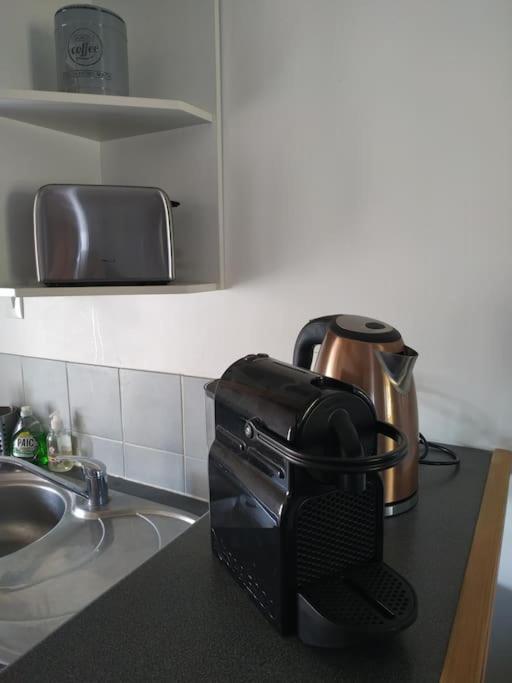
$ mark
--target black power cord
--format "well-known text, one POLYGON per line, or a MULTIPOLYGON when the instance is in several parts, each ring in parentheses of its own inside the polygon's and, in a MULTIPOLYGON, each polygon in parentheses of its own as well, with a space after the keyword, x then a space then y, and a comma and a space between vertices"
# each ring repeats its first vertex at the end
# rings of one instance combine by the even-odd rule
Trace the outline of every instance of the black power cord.
POLYGON ((441 444, 427 440, 421 432, 419 435, 419 442, 423 447, 423 451, 419 458, 419 463, 423 465, 448 466, 458 466, 460 463, 460 458, 453 450, 441 444), (435 450, 449 456, 449 459, 437 460, 426 460, 427 456, 431 450, 435 450))

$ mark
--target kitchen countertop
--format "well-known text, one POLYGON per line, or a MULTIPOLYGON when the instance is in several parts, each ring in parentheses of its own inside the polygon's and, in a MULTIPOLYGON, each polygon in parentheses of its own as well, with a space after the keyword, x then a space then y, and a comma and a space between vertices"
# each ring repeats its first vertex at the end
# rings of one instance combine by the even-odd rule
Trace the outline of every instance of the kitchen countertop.
POLYGON ((414 510, 385 522, 384 560, 413 583, 418 596, 418 618, 415 624, 398 636, 380 645, 363 644, 348 651, 309 649, 294 637, 282 638, 264 618, 211 552, 207 516, 101 597, 0 675, 2 683, 13 681, 166 681, 307 681, 316 680, 400 682, 439 681, 490 462, 490 452, 457 447, 462 461, 460 468, 424 466, 420 468, 420 501, 414 510))

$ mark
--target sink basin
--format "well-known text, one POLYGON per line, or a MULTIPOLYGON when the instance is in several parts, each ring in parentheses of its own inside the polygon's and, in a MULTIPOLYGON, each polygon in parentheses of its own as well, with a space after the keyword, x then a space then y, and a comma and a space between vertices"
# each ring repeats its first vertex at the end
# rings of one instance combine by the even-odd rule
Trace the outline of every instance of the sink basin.
POLYGON ((34 484, 30 485, 4 485, 0 487, 0 558, 13 553, 41 538, 57 525, 64 513, 66 508, 65 500, 57 491, 43 485, 34 484))
POLYGON ((84 511, 83 501, 67 489, 46 482, 36 475, 4 466, 0 470, 0 666, 13 662, 150 557, 187 530, 198 518, 181 510, 111 490, 109 505, 97 511, 84 511))

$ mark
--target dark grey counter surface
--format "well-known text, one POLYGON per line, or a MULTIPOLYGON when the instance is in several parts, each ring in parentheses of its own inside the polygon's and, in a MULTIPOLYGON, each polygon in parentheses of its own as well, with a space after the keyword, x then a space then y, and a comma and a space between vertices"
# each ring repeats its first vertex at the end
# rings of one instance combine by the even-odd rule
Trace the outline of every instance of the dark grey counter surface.
POLYGON ((462 459, 461 468, 420 467, 420 502, 414 510, 385 522, 385 561, 411 581, 418 594, 419 614, 415 625, 383 645, 362 645, 348 651, 325 651, 305 647, 295 637, 281 638, 265 620, 210 552, 208 517, 203 519, 0 675, 1 683, 33 681, 129 682, 136 681, 326 681, 417 683, 439 679, 488 469, 491 453, 469 449, 457 449, 462 459))

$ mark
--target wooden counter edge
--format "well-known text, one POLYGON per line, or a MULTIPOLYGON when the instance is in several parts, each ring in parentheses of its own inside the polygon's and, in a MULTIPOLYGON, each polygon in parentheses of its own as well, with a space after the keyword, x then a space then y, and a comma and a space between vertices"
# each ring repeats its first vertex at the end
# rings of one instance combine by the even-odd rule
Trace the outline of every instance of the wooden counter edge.
POLYGON ((439 683, 479 683, 484 680, 500 555, 512 462, 512 452, 499 449, 493 452, 491 459, 486 483, 461 590, 458 604, 439 683))

